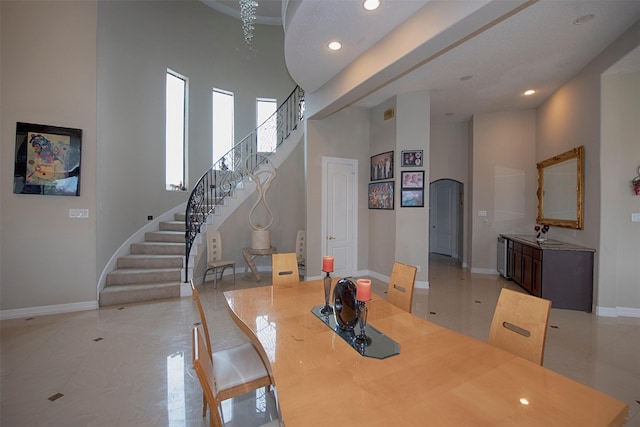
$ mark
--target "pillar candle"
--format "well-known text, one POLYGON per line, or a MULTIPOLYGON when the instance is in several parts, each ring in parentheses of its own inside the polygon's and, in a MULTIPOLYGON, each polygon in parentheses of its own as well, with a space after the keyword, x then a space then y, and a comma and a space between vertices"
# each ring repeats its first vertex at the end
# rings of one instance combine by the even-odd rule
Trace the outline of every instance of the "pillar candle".
POLYGON ((356 299, 359 301, 369 301, 371 298, 371 280, 365 279, 358 279, 356 283, 356 299))
POLYGON ((334 257, 330 256, 323 256, 322 263, 322 271, 327 272, 333 272, 334 270, 334 257))

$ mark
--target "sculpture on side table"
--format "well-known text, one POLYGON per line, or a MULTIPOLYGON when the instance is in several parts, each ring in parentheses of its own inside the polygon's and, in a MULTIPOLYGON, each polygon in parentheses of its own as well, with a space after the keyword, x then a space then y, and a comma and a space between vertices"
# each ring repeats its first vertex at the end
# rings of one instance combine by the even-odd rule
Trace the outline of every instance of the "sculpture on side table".
POLYGON ((252 172, 248 172, 248 174, 256 185, 258 194, 258 198, 253 205, 248 215, 248 220, 252 229, 251 236, 251 249, 271 249, 270 232, 269 228, 273 222, 273 215, 266 201, 266 194, 269 189, 272 182, 276 178, 277 171, 267 157, 263 155, 259 155, 258 161, 260 165, 256 171, 252 172), (252 218, 256 209, 261 202, 263 203, 266 211, 267 220, 264 225, 254 222, 252 218), (266 178, 262 177, 266 174, 266 178))

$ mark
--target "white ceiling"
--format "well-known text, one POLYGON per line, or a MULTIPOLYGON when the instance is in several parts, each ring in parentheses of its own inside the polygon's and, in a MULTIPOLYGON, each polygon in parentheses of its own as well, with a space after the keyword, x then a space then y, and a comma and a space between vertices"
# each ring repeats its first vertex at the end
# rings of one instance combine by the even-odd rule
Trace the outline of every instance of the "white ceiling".
MULTIPOLYGON (((528 2, 522 10, 486 28, 463 42, 454 43, 432 59, 425 58, 392 77, 385 77, 383 88, 378 80, 375 86, 361 90, 354 101, 356 105, 372 107, 396 94, 421 90, 430 90, 432 121, 465 121, 477 113, 536 107, 587 64, 640 18, 640 0, 541 0, 537 2, 528 2), (579 25, 573 23, 576 19, 593 13, 594 19, 579 25), (534 88, 539 92, 529 98, 520 95, 527 88, 534 88)), ((376 52, 376 45, 386 44, 403 23, 427 7, 444 12, 442 19, 447 20, 455 7, 465 12, 464 8, 486 9, 494 0, 382 0, 381 8, 372 13, 365 12, 358 0, 291 0, 286 19, 285 57, 289 71, 295 81, 309 93, 322 90, 351 71, 347 66, 367 52, 376 52), (331 52, 325 46, 333 38, 339 39, 345 47, 338 54, 331 52)), ((281 0, 258 0, 259 21, 278 24, 281 0)), ((640 70, 639 49, 628 56, 625 65, 619 65, 618 73, 640 70)), ((213 3, 237 10, 237 0, 201 0, 213 7, 213 3)), ((512 2, 515 8, 518 0, 500 0, 502 5, 512 2)), ((413 31, 419 39, 424 32, 413 31)))

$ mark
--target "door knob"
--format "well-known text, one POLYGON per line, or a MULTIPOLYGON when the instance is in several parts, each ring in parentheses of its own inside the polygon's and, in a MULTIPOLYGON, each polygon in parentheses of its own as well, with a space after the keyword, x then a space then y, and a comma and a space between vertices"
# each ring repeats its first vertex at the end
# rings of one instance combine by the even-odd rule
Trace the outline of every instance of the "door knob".
POLYGON ((335 240, 336 238, 332 236, 328 236, 327 239, 330 240, 335 240))

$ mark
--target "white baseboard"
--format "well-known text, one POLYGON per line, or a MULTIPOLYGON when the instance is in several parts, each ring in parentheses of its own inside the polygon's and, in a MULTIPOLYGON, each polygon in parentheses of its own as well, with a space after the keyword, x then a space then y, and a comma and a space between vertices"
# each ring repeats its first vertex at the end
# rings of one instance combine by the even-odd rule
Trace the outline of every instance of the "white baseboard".
POLYGON ((417 289, 429 289, 429 282, 427 281, 420 281, 416 280, 415 283, 414 287, 417 289))
POLYGON ((65 313, 98 309, 98 301, 88 301, 82 302, 65 304, 42 306, 17 309, 5 310, 0 311, 0 320, 10 319, 57 314, 65 313))
POLYGON ((596 306, 595 314, 598 316, 607 317, 631 317, 640 318, 640 308, 620 307, 604 307, 596 306))
POLYGON ((499 272, 495 269, 487 268, 489 269, 483 268, 471 268, 470 272, 473 273, 478 274, 495 275, 499 275, 499 272))

